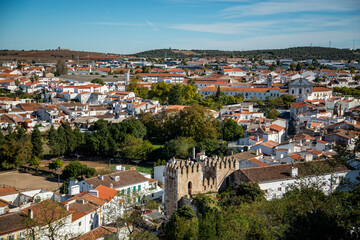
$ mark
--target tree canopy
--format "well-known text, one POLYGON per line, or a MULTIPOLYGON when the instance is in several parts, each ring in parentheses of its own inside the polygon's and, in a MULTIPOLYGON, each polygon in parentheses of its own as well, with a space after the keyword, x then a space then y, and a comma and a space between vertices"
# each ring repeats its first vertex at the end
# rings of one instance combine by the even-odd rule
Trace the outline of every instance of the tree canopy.
POLYGON ((105 85, 106 84, 102 79, 98 78, 95 78, 91 80, 91 83, 105 85))

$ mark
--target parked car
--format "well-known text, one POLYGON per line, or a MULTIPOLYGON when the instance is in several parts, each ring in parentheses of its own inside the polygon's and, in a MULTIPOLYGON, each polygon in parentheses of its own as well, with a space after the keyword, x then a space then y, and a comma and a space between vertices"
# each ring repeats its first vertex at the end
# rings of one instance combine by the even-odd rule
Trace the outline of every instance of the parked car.
POLYGON ((145 210, 144 209, 143 214, 148 214, 152 212, 151 210, 145 210))

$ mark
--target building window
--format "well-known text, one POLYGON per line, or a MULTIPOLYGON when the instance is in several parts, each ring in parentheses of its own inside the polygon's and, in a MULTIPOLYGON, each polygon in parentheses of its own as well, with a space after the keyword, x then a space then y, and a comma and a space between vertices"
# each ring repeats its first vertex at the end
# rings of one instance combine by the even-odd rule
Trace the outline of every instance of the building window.
POLYGON ((268 192, 267 188, 265 191, 264 189, 264 193, 267 194, 268 192))
POLYGON ((141 189, 141 185, 138 185, 138 191, 142 190, 141 189))
POLYGON ((133 189, 134 192, 136 192, 136 186, 134 186, 133 189))
POLYGON ((280 187, 279 186, 278 191, 282 191, 282 188, 280 187))
POLYGON ((79 223, 79 226, 81 226, 81 220, 79 223))
POLYGON ((125 190, 123 188, 121 191, 122 194, 125 194, 125 190))
POLYGON ((130 189, 130 186, 127 190, 127 192, 129 195, 131 190, 130 189))

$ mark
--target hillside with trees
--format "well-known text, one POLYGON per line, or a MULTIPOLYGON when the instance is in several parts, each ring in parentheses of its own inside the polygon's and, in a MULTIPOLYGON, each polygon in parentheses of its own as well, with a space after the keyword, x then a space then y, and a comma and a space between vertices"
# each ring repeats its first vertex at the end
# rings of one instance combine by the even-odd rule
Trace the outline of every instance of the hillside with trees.
POLYGON ((135 56, 140 57, 165 58, 163 57, 174 58, 201 57, 232 57, 255 58, 267 58, 271 59, 282 58, 290 58, 295 60, 306 59, 320 59, 343 60, 358 60, 360 57, 360 50, 358 49, 354 51, 347 49, 343 49, 323 47, 292 47, 294 48, 278 49, 252 50, 240 51, 232 51, 210 50, 191 50, 191 51, 172 49, 159 49, 146 51, 135 54, 135 56))

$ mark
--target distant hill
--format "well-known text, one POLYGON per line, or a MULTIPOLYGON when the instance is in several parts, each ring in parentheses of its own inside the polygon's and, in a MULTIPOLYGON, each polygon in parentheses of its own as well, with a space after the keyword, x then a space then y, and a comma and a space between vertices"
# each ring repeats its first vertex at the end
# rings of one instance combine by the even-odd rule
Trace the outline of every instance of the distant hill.
MULTIPOLYGON (((200 57, 228 57, 261 58, 267 58, 271 59, 282 58, 291 58, 295 60, 313 59, 314 58, 320 59, 341 60, 360 60, 360 48, 354 51, 347 49, 330 48, 320 47, 294 47, 296 48, 259 50, 235 51, 209 50, 190 50, 168 49, 158 49, 150 50, 133 54, 131 56, 140 57, 163 58, 177 58, 200 57)), ((23 61, 40 63, 49 62, 55 62, 59 59, 71 59, 83 63, 94 60, 105 59, 113 59, 130 56, 130 55, 125 55, 110 53, 105 53, 69 50, 65 49, 55 50, 32 50, 28 51, 18 50, 0 50, 0 61, 23 61)))
POLYGON ((32 50, 28 51, 16 50, 0 50, 0 60, 22 61, 37 62, 55 62, 59 59, 71 59, 75 61, 79 60, 81 62, 87 62, 88 60, 111 59, 122 57, 122 55, 118 54, 101 53, 95 52, 76 51, 61 49, 59 50, 32 50))
POLYGON ((134 55, 138 57, 147 57, 162 58, 166 57, 171 58, 202 57, 233 57, 256 58, 267 58, 271 59, 282 58, 291 58, 295 60, 312 59, 316 58, 319 59, 344 60, 355 60, 360 59, 360 49, 354 51, 347 49, 330 48, 322 47, 293 47, 295 48, 277 49, 258 50, 236 51, 206 50, 189 50, 167 49, 159 49, 146 51, 135 54, 134 55))

